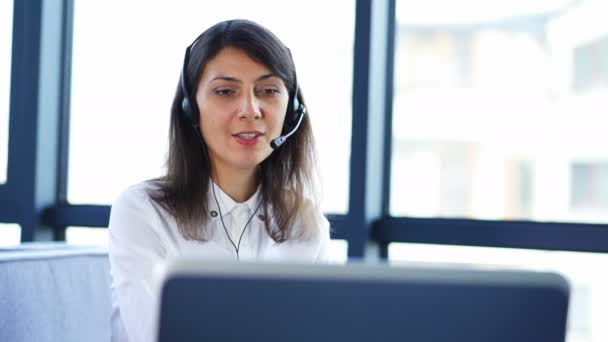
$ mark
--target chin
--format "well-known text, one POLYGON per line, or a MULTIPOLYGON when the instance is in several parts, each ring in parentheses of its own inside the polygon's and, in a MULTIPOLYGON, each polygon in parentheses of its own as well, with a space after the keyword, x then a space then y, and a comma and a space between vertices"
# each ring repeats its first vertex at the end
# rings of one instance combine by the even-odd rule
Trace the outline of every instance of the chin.
POLYGON ((266 151, 249 151, 247 152, 238 154, 238 157, 233 160, 235 165, 238 165, 243 168, 248 168, 255 167, 261 163, 271 154, 266 151))
POLYGON ((244 158, 234 161, 233 164, 236 167, 240 169, 247 170, 253 169, 257 167, 260 163, 262 163, 265 158, 262 158, 258 157, 256 158, 244 158))

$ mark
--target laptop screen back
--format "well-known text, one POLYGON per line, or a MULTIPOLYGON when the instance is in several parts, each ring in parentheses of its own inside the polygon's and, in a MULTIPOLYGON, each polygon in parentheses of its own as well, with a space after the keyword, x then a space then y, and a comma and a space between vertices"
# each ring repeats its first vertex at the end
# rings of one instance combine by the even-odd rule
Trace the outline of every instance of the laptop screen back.
POLYGON ((270 264, 212 264, 191 260, 178 262, 171 266, 162 292, 159 341, 283 341, 299 342, 322 341, 408 341, 519 342, 564 341, 569 294, 568 284, 561 276, 549 273, 446 268, 436 267, 399 267, 359 265, 338 266, 270 264))

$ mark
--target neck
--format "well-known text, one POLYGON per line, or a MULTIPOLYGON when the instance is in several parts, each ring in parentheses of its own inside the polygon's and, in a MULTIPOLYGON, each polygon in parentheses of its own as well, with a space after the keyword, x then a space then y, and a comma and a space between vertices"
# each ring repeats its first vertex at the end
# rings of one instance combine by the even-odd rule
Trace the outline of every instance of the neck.
POLYGON ((214 168, 212 177, 214 182, 229 196, 235 201, 239 203, 247 201, 255 192, 257 188, 256 173, 256 169, 246 170, 223 169, 220 171, 214 168))

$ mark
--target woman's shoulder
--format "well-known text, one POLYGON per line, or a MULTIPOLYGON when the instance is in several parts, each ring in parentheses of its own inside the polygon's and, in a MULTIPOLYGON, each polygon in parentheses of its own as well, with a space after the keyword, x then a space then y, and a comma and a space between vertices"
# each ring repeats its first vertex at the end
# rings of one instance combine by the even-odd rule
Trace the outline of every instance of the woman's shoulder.
POLYGON ((158 224, 159 209, 157 204, 152 199, 152 194, 158 190, 158 184, 153 180, 151 181, 146 181, 132 185, 123 190, 117 197, 112 205, 109 224, 110 232, 117 235, 123 235, 146 234, 152 230, 145 228, 156 227, 158 224))
POLYGON ((303 196, 297 212, 298 212, 297 217, 294 223, 299 226, 298 230, 303 229, 295 234, 304 233, 304 236, 312 237, 317 236, 323 236, 329 233, 329 222, 325 216, 321 207, 320 202, 313 198, 308 196, 303 196))
POLYGON ((111 210, 112 214, 117 214, 121 212, 156 212, 161 210, 158 203, 154 199, 161 189, 159 181, 155 180, 147 180, 127 187, 117 196, 112 204, 111 210))
POLYGON ((154 179, 148 180, 135 184, 129 186, 121 192, 119 194, 115 200, 113 204, 124 202, 129 202, 134 200, 139 201, 143 200, 146 201, 150 200, 154 194, 160 191, 160 181, 154 179))
POLYGON ((318 218, 323 215, 323 213, 320 204, 314 199, 309 197, 303 196, 300 206, 299 212, 302 217, 312 219, 318 218))

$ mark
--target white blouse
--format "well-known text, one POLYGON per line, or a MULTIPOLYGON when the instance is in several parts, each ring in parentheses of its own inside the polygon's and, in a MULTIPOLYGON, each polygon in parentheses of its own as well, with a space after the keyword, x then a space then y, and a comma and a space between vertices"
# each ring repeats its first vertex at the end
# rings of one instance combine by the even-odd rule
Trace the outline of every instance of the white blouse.
POLYGON ((185 256, 211 260, 223 259, 234 260, 238 257, 235 248, 228 238, 227 231, 236 246, 242 233, 238 256, 240 260, 319 262, 327 262, 330 236, 329 223, 318 206, 307 199, 294 222, 295 228, 317 226, 317 231, 310 238, 276 243, 265 230, 262 207, 252 216, 259 204, 259 190, 245 203, 236 203, 215 184, 215 192, 220 208, 218 208, 210 186, 208 197, 210 216, 210 236, 207 241, 186 240, 179 231, 174 217, 150 198, 148 192, 154 185, 148 181, 130 187, 119 196, 112 207, 109 226, 109 254, 112 282, 112 341, 145 342, 152 341, 156 338, 159 293, 161 284, 156 283, 155 267, 171 258, 185 256), (243 229, 250 218, 251 219, 243 234, 243 229), (220 220, 220 211, 224 224, 220 220))

